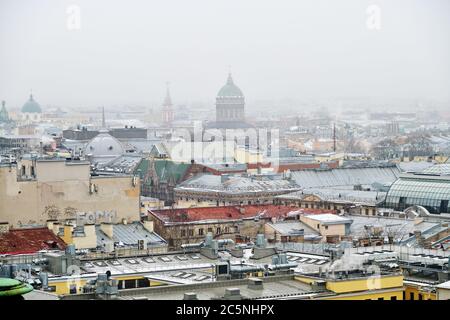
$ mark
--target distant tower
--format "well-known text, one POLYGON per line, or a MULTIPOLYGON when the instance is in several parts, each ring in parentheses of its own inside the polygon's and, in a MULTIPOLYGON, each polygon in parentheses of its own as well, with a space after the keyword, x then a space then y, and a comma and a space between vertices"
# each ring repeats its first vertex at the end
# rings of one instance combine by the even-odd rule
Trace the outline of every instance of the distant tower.
POLYGON ((217 95, 216 100, 216 122, 234 122, 238 121, 243 122, 245 121, 245 111, 244 113, 245 100, 244 96, 241 90, 234 83, 231 73, 229 73, 226 84, 222 87, 217 95))
POLYGON ((169 83, 167 81, 166 85, 167 87, 166 92, 166 96, 163 103, 162 108, 162 119, 164 124, 170 127, 174 119, 174 115, 172 103, 170 93, 169 87, 169 83))
POLYGON ((6 109, 6 102, 4 101, 2 101, 2 106, 0 110, 0 123, 6 123, 10 121, 8 113, 6 109))
POLYGON ((102 109, 102 127, 103 129, 106 128, 105 112, 105 108, 103 106, 102 109))
POLYGON ((336 127, 334 122, 333 125, 333 151, 336 152, 336 127))

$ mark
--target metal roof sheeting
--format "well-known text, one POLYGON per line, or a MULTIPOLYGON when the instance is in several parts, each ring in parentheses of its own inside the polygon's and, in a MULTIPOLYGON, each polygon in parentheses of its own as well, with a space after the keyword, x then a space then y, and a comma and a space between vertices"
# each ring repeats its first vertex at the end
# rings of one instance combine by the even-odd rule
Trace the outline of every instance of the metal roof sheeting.
POLYGON ((375 168, 342 168, 326 170, 308 170, 292 172, 292 177, 296 182, 299 185, 303 188, 326 187, 349 186, 353 186, 358 184, 365 185, 370 185, 374 183, 390 184, 395 181, 400 173, 399 169, 396 167, 377 167, 375 168))

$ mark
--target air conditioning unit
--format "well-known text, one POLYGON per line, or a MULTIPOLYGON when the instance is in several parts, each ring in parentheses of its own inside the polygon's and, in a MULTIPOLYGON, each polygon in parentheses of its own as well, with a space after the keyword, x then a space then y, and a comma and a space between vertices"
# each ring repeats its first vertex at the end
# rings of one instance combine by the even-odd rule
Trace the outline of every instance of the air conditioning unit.
POLYGON ((146 250, 147 248, 147 242, 144 240, 138 240, 138 250, 146 250))

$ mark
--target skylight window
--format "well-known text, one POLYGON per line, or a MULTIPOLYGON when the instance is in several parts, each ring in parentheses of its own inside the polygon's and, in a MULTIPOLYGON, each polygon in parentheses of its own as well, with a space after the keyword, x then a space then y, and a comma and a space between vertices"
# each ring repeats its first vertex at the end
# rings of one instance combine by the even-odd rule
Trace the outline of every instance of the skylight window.
POLYGON ((198 281, 203 281, 209 278, 208 276, 202 275, 203 276, 199 276, 193 279, 193 280, 198 281))
POLYGON ((139 264, 139 262, 137 260, 133 259, 126 259, 125 261, 130 264, 137 265, 135 264, 139 264))
POLYGON ((114 266, 119 266, 122 264, 120 262, 116 260, 112 260, 111 262, 110 260, 110 264, 114 266))
POLYGON ((158 258, 160 259, 160 260, 164 262, 171 262, 172 261, 169 257, 163 256, 158 258))
POLYGON ((152 258, 147 257, 149 258, 145 258, 141 259, 145 262, 150 263, 155 263, 155 260, 152 258))

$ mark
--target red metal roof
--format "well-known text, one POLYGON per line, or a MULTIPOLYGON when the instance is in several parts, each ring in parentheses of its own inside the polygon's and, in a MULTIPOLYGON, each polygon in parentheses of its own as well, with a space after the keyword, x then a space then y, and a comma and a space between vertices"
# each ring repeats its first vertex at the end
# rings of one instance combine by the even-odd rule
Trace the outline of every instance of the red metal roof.
POLYGON ((332 210, 306 209, 288 206, 276 205, 246 205, 242 206, 232 206, 210 207, 187 208, 179 209, 149 210, 149 214, 151 214, 157 218, 167 223, 172 223, 191 222, 207 220, 233 220, 251 218, 258 216, 261 218, 278 218, 287 217, 291 213, 309 214, 330 213, 336 213, 332 210))
POLYGON ((41 228, 19 229, 12 229, 8 232, 0 235, 0 254, 23 254, 34 253, 43 250, 56 249, 65 250, 66 245, 63 240, 56 236, 52 231, 45 227, 39 227, 41 228))

